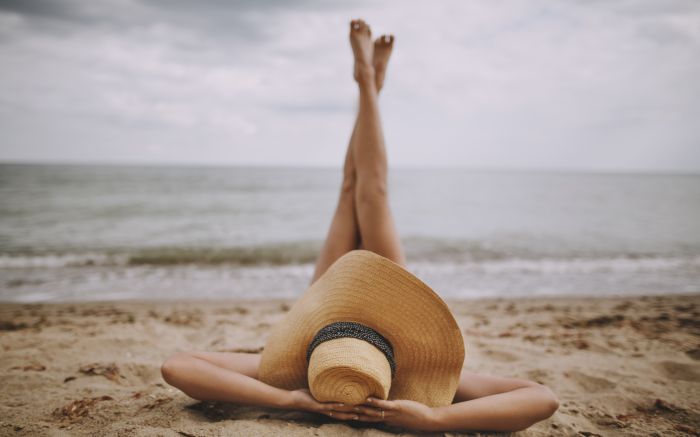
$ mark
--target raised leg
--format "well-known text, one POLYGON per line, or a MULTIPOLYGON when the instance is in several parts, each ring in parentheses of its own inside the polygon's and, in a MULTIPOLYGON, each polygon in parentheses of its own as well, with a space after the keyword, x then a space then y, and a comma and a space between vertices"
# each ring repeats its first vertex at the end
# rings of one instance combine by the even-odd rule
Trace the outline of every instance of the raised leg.
POLYGON ((371 61, 374 48, 369 27, 363 22, 359 20, 352 23, 350 39, 355 59, 355 76, 359 90, 359 107, 353 152, 356 171, 355 205, 359 229, 364 248, 386 257, 400 264, 405 264, 405 258, 389 206, 387 183, 388 167, 378 103, 378 94, 376 86, 376 72, 371 61))
MULTIPOLYGON (((357 178, 354 157, 354 151, 357 137, 356 133, 359 117, 358 113, 345 157, 343 172, 343 180, 336 209, 327 236, 316 263, 315 271, 311 281, 312 283, 327 270, 330 265, 341 256, 351 250, 365 247, 362 241, 355 204, 356 200, 355 189, 357 178)), ((378 94, 383 87, 385 74, 393 46, 394 36, 383 35, 374 42, 372 65, 375 71, 375 86, 378 94)))
POLYGON ((354 196, 355 178, 354 158, 352 152, 352 147, 355 136, 354 130, 346 154, 343 172, 343 178, 338 203, 327 236, 316 263, 315 271, 311 283, 315 282, 327 269, 338 258, 349 251, 356 249, 360 243, 360 235, 355 210, 355 200, 354 196))

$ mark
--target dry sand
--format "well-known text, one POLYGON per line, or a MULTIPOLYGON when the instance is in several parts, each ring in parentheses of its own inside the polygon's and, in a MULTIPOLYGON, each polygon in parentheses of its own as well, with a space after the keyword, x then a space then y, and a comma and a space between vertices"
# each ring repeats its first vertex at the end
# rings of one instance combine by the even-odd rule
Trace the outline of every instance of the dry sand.
MULTIPOLYGON (((75 435, 204 436, 233 435, 388 435, 389 430, 342 423, 311 414, 197 402, 165 384, 159 375, 159 364, 176 350, 261 351, 270 326, 279 320, 289 307, 289 302, 103 303, 18 305, 0 303, 0 373, 0 435, 75 435)), ((700 295, 689 296, 589 299, 478 300, 450 303, 464 334, 467 347, 467 368, 480 372, 527 378, 549 385, 560 397, 561 407, 553 417, 517 435, 529 436, 570 435, 698 435, 700 416, 700 295)))

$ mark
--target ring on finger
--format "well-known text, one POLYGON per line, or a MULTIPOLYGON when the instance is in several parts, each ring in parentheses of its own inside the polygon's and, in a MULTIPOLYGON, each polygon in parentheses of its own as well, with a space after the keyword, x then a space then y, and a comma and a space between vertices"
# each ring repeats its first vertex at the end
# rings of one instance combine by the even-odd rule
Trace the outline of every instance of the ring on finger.
POLYGON ((382 408, 380 411, 381 413, 381 417, 383 421, 385 417, 385 412, 382 408))

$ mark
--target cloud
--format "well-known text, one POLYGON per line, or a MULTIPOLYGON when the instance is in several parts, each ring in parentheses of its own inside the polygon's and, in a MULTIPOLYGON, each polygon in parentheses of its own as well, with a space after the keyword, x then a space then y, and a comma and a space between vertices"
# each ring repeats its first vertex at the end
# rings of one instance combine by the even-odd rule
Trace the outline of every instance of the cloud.
POLYGON ((700 46, 700 6, 695 1, 525 2, 452 1, 429 4, 419 2, 225 1, 194 2, 133 0, 95 2, 63 1, 7 1, 0 3, 0 115, 0 159, 10 160, 340 165, 351 128, 356 96, 346 30, 349 18, 365 16, 376 34, 390 31, 398 37, 381 103, 391 163, 397 165, 458 165, 478 167, 700 171, 700 128, 693 118, 700 112, 700 60, 696 55, 700 46))

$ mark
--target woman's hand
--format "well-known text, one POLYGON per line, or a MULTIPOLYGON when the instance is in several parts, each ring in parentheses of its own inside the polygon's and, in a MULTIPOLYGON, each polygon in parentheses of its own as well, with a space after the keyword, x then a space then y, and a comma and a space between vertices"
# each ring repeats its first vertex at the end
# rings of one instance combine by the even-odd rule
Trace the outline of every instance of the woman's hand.
POLYGON ((318 401, 313 397, 308 389, 301 389, 290 391, 290 398, 289 409, 299 410, 320 413, 339 420, 356 420, 360 416, 356 413, 352 412, 352 407, 341 403, 331 402, 323 403, 318 401))
POLYGON ((357 412, 359 421, 372 422, 382 422, 392 426, 417 430, 430 431, 438 430, 437 421, 435 413, 433 409, 419 402, 408 400, 395 400, 391 401, 374 398, 368 398, 367 403, 353 407, 353 411, 357 412))

